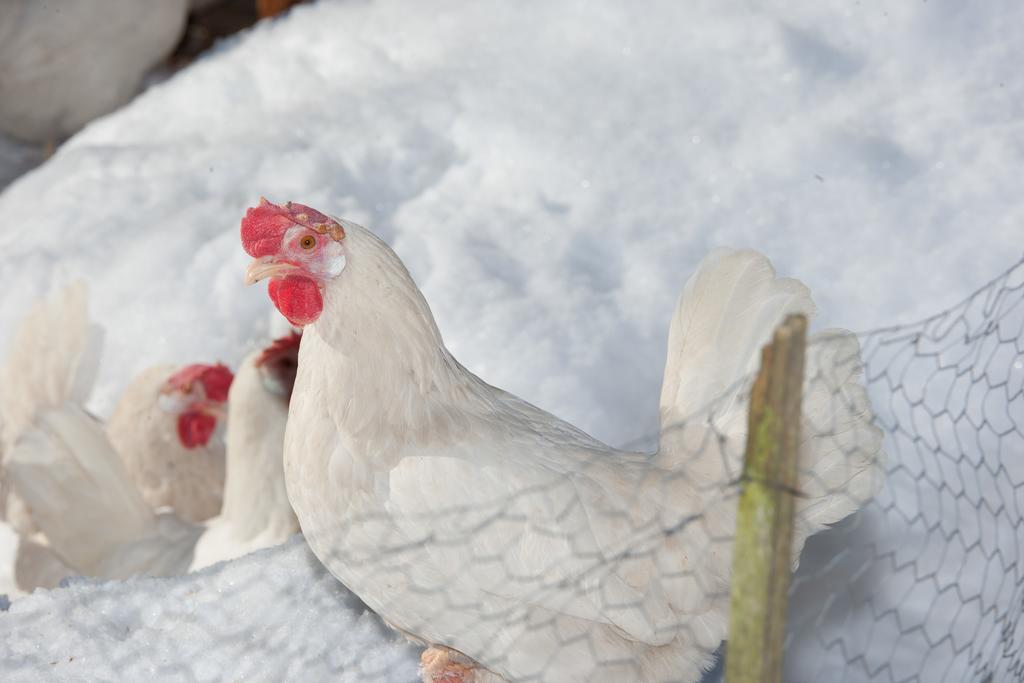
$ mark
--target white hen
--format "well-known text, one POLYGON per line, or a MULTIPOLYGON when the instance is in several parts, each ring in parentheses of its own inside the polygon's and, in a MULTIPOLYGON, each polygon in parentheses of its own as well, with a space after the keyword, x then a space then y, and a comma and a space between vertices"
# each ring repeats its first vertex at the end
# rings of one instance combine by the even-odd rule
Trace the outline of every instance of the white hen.
MULTIPOLYGON (((10 453, 16 440, 30 428, 38 412, 59 408, 69 402, 83 406, 91 390, 97 368, 103 330, 88 320, 84 285, 75 285, 68 288, 51 302, 37 305, 29 313, 13 337, 5 363, 0 369, 0 456, 10 453)), ((30 535, 36 530, 20 498, 9 493, 9 482, 4 478, 5 498, 2 511, 5 518, 20 535, 30 535)))
POLYGON ((191 364, 180 368, 165 365, 148 368, 135 377, 125 390, 107 423, 107 433, 114 448, 125 463, 130 477, 152 509, 171 507, 179 518, 192 522, 203 522, 221 511, 225 484, 225 445, 222 432, 224 409, 233 377, 229 369, 221 364, 191 364))
MULTIPOLYGON (((36 534, 26 547, 37 572, 51 583, 57 568, 45 565, 41 543, 70 573, 107 578, 122 578, 138 574, 172 575, 280 542, 299 529, 284 492, 281 449, 299 338, 289 337, 250 355, 242 364, 228 395, 228 473, 222 513, 201 526, 192 524, 171 511, 153 513, 101 425, 74 400, 44 402, 37 397, 35 411, 9 412, 19 426, 5 445, 5 471, 14 495, 23 500, 36 534)), ((52 302, 39 305, 18 333, 22 337, 45 338, 46 321, 59 322, 64 348, 40 349, 37 362, 23 358, 21 379, 38 374, 52 384, 68 380, 56 370, 69 370, 73 364, 46 360, 75 354, 67 353, 88 324, 83 287, 72 287, 52 302)), ((23 398, 11 407, 32 405, 23 398)), ((18 582, 31 579, 22 570, 18 582)), ((153 425, 136 425, 144 430, 153 425)))
MULTIPOLYGON (((726 633, 735 487, 747 427, 743 378, 756 368, 760 347, 787 313, 814 313, 808 289, 795 280, 777 279, 768 260, 753 251, 714 251, 686 285, 673 319, 661 406, 662 444, 655 456, 612 449, 574 427, 472 375, 448 353, 425 300, 394 251, 367 230, 300 205, 276 206, 264 200, 242 220, 242 245, 254 259, 247 281, 270 277, 270 297, 291 322, 306 325, 285 442, 285 469, 288 493, 310 546, 331 572, 393 626, 430 647, 423 656, 424 681, 539 681, 545 683, 696 681, 726 633), (715 417, 680 422, 713 401, 715 417)), ((871 495, 877 482, 881 433, 871 425, 865 394, 858 380, 858 345, 852 334, 835 332, 819 340, 808 362, 808 376, 832 380, 807 384, 806 397, 798 551, 808 534, 843 518, 871 495)))
MULTIPOLYGON (((147 369, 134 378, 122 394, 104 431, 128 467, 129 475, 152 508, 172 506, 179 517, 189 521, 202 521, 220 512, 224 485, 224 439, 216 432, 233 374, 223 365, 193 364, 182 368, 160 366, 147 369)), ((17 331, 0 372, 4 389, 0 402, 0 413, 3 417, 2 442, 5 452, 30 428, 40 412, 69 405, 84 406, 98 367, 102 330, 88 321, 85 286, 78 282, 48 301, 35 305, 17 331)), ((5 508, 11 524, 23 534, 34 531, 16 495, 5 508)))
POLYGON ((6 0, 0 4, 0 130, 24 140, 48 142, 75 132, 86 123, 121 106, 139 91, 145 73, 174 48, 184 27, 187 7, 186 0, 82 0, 54 3, 37 0, 6 0))
POLYGON ((228 466, 223 508, 219 516, 209 521, 196 546, 191 569, 196 569, 280 543, 299 530, 298 522, 288 500, 283 475, 283 445, 289 402, 295 378, 300 336, 291 334, 248 356, 240 366, 229 395, 227 440, 228 466))

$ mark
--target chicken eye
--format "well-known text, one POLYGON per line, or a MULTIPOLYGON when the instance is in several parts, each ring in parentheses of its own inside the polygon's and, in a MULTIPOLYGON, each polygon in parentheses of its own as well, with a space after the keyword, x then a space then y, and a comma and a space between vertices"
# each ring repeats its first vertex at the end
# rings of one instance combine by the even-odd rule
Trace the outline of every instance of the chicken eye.
POLYGON ((305 235, 300 241, 300 245, 302 249, 307 250, 312 249, 316 244, 316 240, 314 236, 310 235, 305 235))

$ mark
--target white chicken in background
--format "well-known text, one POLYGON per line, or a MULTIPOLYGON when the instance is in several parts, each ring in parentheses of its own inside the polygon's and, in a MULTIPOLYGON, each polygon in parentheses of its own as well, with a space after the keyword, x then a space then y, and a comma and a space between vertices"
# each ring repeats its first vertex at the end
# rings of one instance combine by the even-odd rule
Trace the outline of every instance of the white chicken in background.
POLYGON ((222 364, 194 364, 183 367, 159 366, 143 371, 127 387, 107 423, 107 433, 114 448, 124 461, 130 477, 152 509, 171 507, 179 518, 192 522, 201 522, 218 514, 221 510, 225 481, 225 446, 219 426, 223 425, 224 407, 233 378, 231 371, 222 364))
MULTIPOLYGON (((171 510, 154 512, 137 487, 101 424, 81 408, 81 400, 91 379, 83 380, 84 350, 96 345, 73 340, 96 339, 87 318, 84 287, 70 287, 57 300, 37 306, 18 332, 6 370, 23 387, 34 378, 43 378, 42 387, 59 388, 51 395, 5 396, 5 424, 18 426, 5 434, 4 472, 14 495, 23 503, 33 534, 17 566, 29 565, 36 576, 19 573, 18 581, 25 590, 73 574, 105 578, 123 578, 138 574, 163 576, 183 573, 193 567, 197 541, 209 532, 221 542, 204 541, 202 562, 209 563, 285 540, 298 526, 284 493, 281 453, 287 406, 297 357, 298 337, 281 340, 250 355, 243 363, 229 393, 227 442, 236 446, 229 456, 223 513, 202 525, 192 524, 171 510), (67 571, 40 563, 42 545, 67 571), (34 357, 18 353, 34 341, 38 350, 34 357)), ((195 410, 196 401, 208 401, 207 394, 197 399, 196 388, 176 381, 170 384, 185 391, 170 401, 182 415, 195 410)), ((211 430, 206 411, 187 421, 174 420, 175 429, 196 429, 202 435, 211 430)), ((191 366, 175 376, 199 383, 203 374, 191 366)))
MULTIPOLYGON (((262 202, 241 220, 242 245, 253 259, 246 281, 269 279, 269 297, 290 321, 305 328, 285 441, 287 491, 309 545, 330 571, 392 626, 428 647, 421 660, 423 681, 455 683, 532 680, 545 683, 697 681, 726 634, 735 496, 747 426, 743 378, 756 369, 760 348, 786 314, 815 311, 807 288, 794 279, 777 279, 768 259, 753 251, 713 251, 687 284, 673 317, 661 404, 662 443, 654 455, 615 450, 550 414, 480 380, 457 362, 445 347, 429 307, 397 255, 370 231, 302 205, 262 202), (715 415, 679 424, 718 397, 715 415)), ((873 426, 859 372, 857 340, 847 332, 831 332, 808 355, 808 377, 828 377, 835 383, 807 385, 796 552, 809 534, 843 518, 873 494, 880 481, 881 432, 873 426)))
POLYGON ((299 525, 287 497, 283 472, 283 445, 289 403, 296 375, 301 336, 292 332, 247 357, 240 366, 229 395, 227 440, 228 466, 223 508, 219 516, 209 521, 195 548, 191 569, 196 569, 280 543, 299 531, 299 525))
MULTIPOLYGON (((11 342, 5 365, 0 368, 0 456, 6 457, 18 437, 30 428, 38 411, 58 408, 67 403, 84 404, 91 389, 98 360, 102 334, 101 329, 89 323, 86 313, 84 287, 72 286, 62 293, 60 300, 38 305, 29 313, 11 342), (70 333, 53 336, 52 332, 66 325, 70 333)), ((37 531, 19 498, 10 493, 10 486, 5 477, 0 477, 3 493, 0 509, 6 521, 23 537, 37 531)))
MULTIPOLYGON (((173 507, 179 518, 199 522, 220 512, 224 485, 225 444, 218 430, 233 375, 225 365, 194 364, 183 367, 167 366, 152 367, 134 378, 122 394, 105 429, 108 437, 127 465, 130 476, 152 508, 173 507)), ((4 389, 0 403, 3 451, 7 453, 42 411, 72 405, 82 412, 98 368, 103 329, 88 322, 85 286, 80 283, 72 286, 49 302, 37 305, 29 314, 13 340, 0 374, 4 389)), ((17 496, 9 498, 5 516, 19 533, 30 534, 33 530, 17 496)))
MULTIPOLYGON (((16 582, 21 590, 55 586, 62 577, 83 571, 51 548, 51 538, 39 531, 38 517, 47 517, 48 524, 90 529, 73 543, 102 546, 98 536, 113 546, 135 536, 142 526, 132 526, 142 519, 156 520, 170 536, 187 535, 174 524, 179 518, 137 511, 139 495, 134 484, 121 486, 123 467, 113 468, 106 462, 112 443, 139 444, 140 452, 125 458, 131 462, 165 463, 181 457, 181 467, 166 466, 161 489, 170 501, 183 503, 182 515, 188 519, 214 514, 220 509, 224 476, 224 447, 222 439, 213 436, 232 375, 223 365, 193 365, 179 371, 172 367, 154 368, 132 381, 120 400, 114 416, 135 415, 135 422, 119 417, 105 428, 84 409, 98 366, 103 330, 88 320, 86 287, 79 282, 32 309, 14 336, 0 375, 4 390, 0 399, 5 489, 11 488, 6 465, 20 443, 27 450, 33 443, 44 450, 44 458, 55 458, 54 474, 59 472, 64 486, 82 485, 74 498, 56 496, 35 510, 29 510, 19 492, 8 492, 4 506, 6 520, 20 536, 14 568, 16 582), (67 448, 76 461, 61 461, 50 448, 67 448), (209 478, 194 493, 178 489, 204 477, 209 478), (111 523, 88 527, 96 520, 109 519, 111 523)), ((92 566, 98 559, 89 552, 77 559, 78 566, 92 566)), ((154 497, 156 504, 168 502, 154 497)))
POLYGON ((42 2, 38 0, 4 0, 0 5, 0 131, 25 141, 52 142, 75 132, 89 121, 126 103, 140 90, 145 74, 172 51, 184 29, 188 0, 77 0, 73 2, 42 2))

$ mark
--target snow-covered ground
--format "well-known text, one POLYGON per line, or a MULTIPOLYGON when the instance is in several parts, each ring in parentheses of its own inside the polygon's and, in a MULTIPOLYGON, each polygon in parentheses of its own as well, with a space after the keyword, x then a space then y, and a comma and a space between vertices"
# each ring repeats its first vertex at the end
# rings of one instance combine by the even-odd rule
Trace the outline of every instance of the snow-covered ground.
POLYGON ((627 3, 382 2, 322 2, 255 30, 75 136, 49 163, 17 181, 0 198, 3 297, 0 301, 0 350, 19 315, 58 278, 84 276, 92 286, 95 316, 110 330, 94 409, 104 414, 132 373, 161 360, 237 359, 266 323, 266 294, 239 284, 246 257, 238 247, 237 221, 261 193, 274 200, 296 199, 364 223, 393 243, 423 288, 455 355, 484 377, 613 442, 652 433, 670 307, 693 264, 713 245, 753 246, 767 252, 783 274, 800 276, 815 290, 826 323, 861 329, 918 317, 952 302, 1017 259, 1024 216, 1019 187, 1024 106, 1023 47, 1014 28, 1024 22, 1024 7, 1011 0, 969 6, 950 1, 904 4, 830 2, 772 3, 652 3, 642 12, 627 3))
POLYGON ((136 579, 125 582, 93 582, 81 579, 58 591, 42 591, 15 601, 0 622, 0 667, 5 682, 236 681, 307 681, 409 683, 415 680, 419 653, 382 625, 379 619, 326 572, 299 537, 284 545, 178 579, 136 579))
MULTIPOLYGON (((1019 178, 1024 156, 1023 6, 1013 0, 968 4, 945 0, 911 3, 658 1, 639 6, 611 1, 538 3, 339 1, 300 7, 281 20, 264 24, 137 99, 128 108, 91 124, 42 165, 0 193, 0 354, 20 314, 53 284, 84 276, 92 290, 92 315, 109 330, 92 410, 105 415, 131 375, 161 361, 237 360, 267 330, 268 304, 263 288, 243 288, 237 221, 259 197, 300 201, 363 223, 393 243, 426 293, 450 348, 470 370, 611 442, 652 441, 669 313, 684 279, 706 250, 717 245, 752 246, 769 254, 781 272, 809 283, 821 307, 820 324, 864 329, 915 319, 944 308, 1019 260, 1024 224, 1019 178)), ((79 586, 15 603, 0 629, 22 628, 30 610, 65 609, 35 632, 43 638, 72 607, 95 590, 79 586)), ((156 600, 168 589, 212 596, 204 578, 142 583, 156 600)), ((160 646, 177 625, 164 610, 139 642, 160 646)), ((249 612, 224 598, 236 639, 248 637, 242 621, 272 608, 249 612)), ((299 560, 294 549, 264 556, 267 573, 299 560)))

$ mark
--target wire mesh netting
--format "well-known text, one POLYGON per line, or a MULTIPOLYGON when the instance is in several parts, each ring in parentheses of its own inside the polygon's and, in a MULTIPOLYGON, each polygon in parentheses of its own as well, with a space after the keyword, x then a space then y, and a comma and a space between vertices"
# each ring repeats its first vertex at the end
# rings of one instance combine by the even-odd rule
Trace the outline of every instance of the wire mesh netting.
MULTIPOLYGON (((474 683, 493 681, 697 681, 715 660, 728 624, 732 545, 747 433, 747 397, 762 338, 746 347, 719 351, 736 355, 732 371, 703 377, 700 363, 685 363, 677 385, 664 388, 659 452, 614 451, 508 395, 450 418, 442 447, 400 460, 385 447, 371 455, 392 494, 383 508, 366 499, 344 500, 345 516, 321 513, 306 499, 293 497, 309 545, 330 570, 390 626, 419 642, 442 644, 423 661, 427 669, 454 676, 478 661, 474 683), (483 431, 508 445, 496 454, 465 435, 483 431), (482 426, 482 416, 510 416, 482 426)), ((810 337, 807 354, 796 528, 797 571, 792 582, 785 681, 1002 681, 1023 679, 1019 627, 1023 604, 1020 531, 1024 507, 1024 260, 959 305, 924 321, 860 334, 826 330, 810 337)), ((71 625, 91 612, 109 629, 78 629, 79 648, 105 663, 103 678, 129 680, 145 671, 174 680, 412 680, 418 652, 392 642, 377 621, 359 615, 358 602, 311 560, 303 545, 293 545, 176 582, 146 581, 132 587, 152 609, 126 615, 110 606, 121 590, 113 584, 77 588, 76 599, 60 610, 56 593, 43 611, 17 611, 0 621, 0 630, 24 632, 56 614, 71 625), (218 657, 180 649, 180 642, 193 636, 218 657), (202 582, 214 585, 216 599, 188 602, 202 582), (358 641, 359 655, 334 644, 358 641)), ((19 672, 46 665, 66 640, 4 645, 3 661, 19 672)), ((345 477, 366 475, 354 467, 345 477)), ((759 321, 766 330, 779 320, 759 321)))
POLYGON ((861 336, 866 378, 876 422, 885 432, 888 457, 884 487, 857 515, 812 543, 794 582, 788 660, 793 680, 893 681, 1021 681, 1022 548, 1021 533, 1024 505, 1024 264, 1020 263, 957 306, 916 324, 876 330, 861 336))

